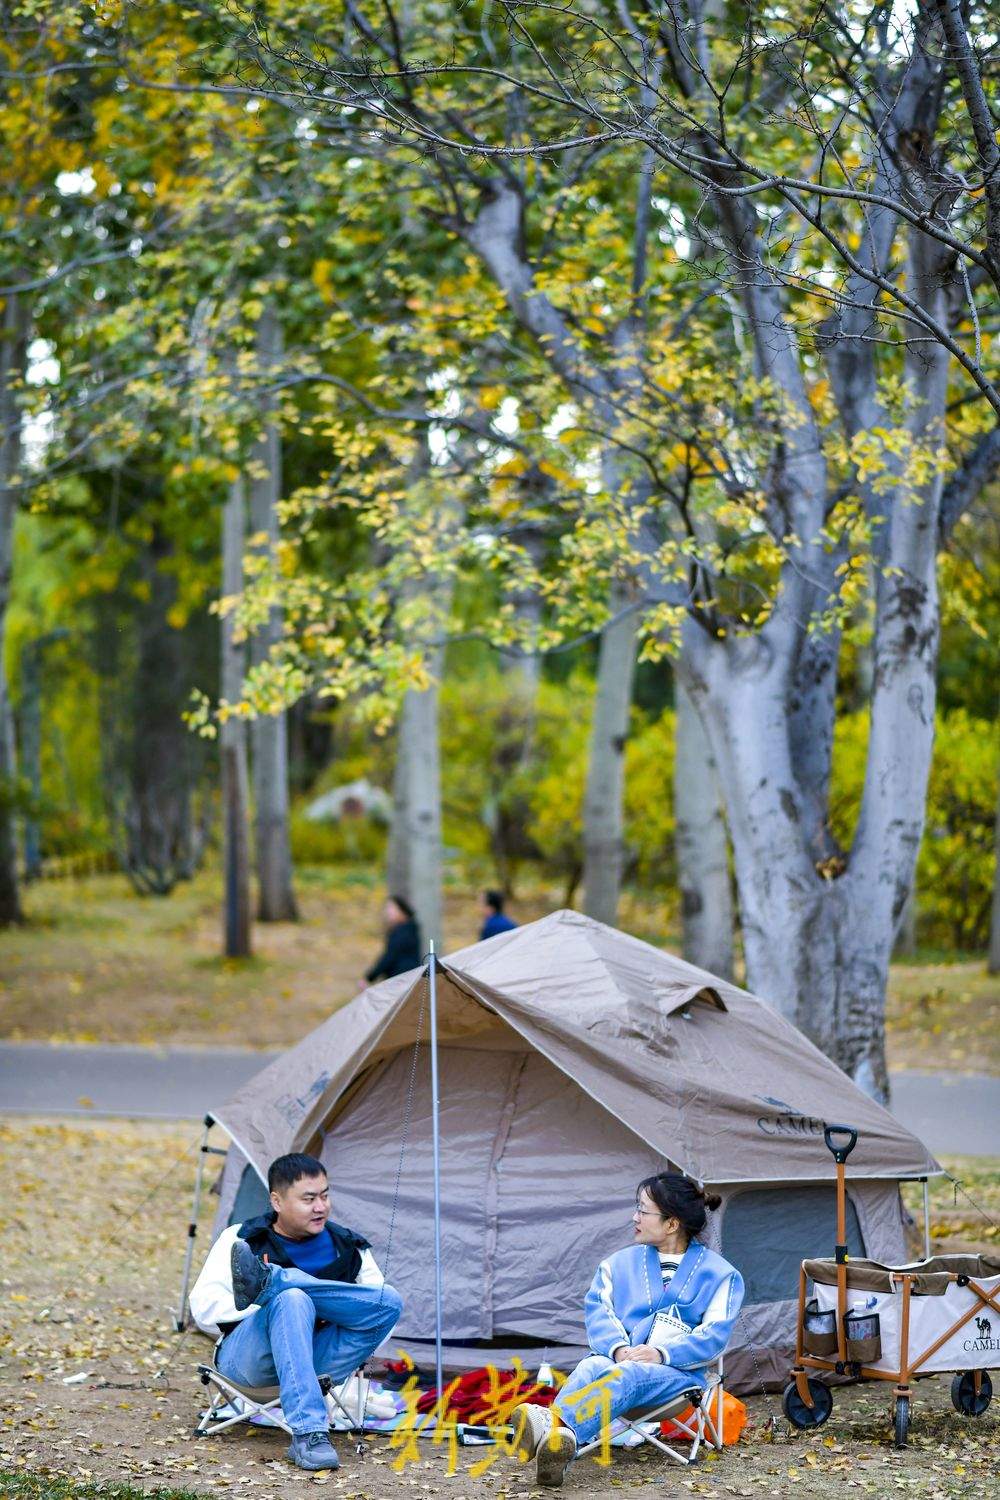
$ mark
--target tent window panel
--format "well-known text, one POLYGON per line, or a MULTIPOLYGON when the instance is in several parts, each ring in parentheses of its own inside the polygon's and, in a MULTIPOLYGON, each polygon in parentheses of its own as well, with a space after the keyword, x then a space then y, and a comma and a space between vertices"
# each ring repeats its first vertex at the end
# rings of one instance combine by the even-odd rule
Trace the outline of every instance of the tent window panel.
POLYGON ((243 1171, 228 1221, 228 1225, 239 1224, 263 1213, 270 1208, 270 1198, 266 1187, 253 1167, 247 1163, 243 1171))
MULTIPOLYGON (((801 1260, 812 1257, 832 1255, 836 1238, 836 1195, 833 1186, 799 1186, 739 1192, 729 1199, 725 1209, 721 1235, 721 1254, 741 1271, 746 1283, 746 1303, 770 1303, 797 1297, 801 1260)), ((864 1258, 866 1251, 854 1205, 848 1196, 846 1218, 849 1255, 864 1258)))

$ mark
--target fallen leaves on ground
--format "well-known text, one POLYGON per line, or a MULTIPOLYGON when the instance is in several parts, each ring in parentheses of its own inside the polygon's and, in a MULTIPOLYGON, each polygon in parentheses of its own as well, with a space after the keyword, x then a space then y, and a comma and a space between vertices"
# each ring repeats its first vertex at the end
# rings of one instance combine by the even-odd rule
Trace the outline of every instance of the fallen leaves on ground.
MULTIPOLYGON (((539 1500, 532 1471, 501 1460, 476 1479, 467 1470, 485 1454, 482 1448, 460 1449, 460 1471, 449 1480, 443 1453, 428 1446, 420 1463, 394 1474, 383 1437, 358 1456, 349 1437, 337 1440, 344 1466, 334 1475, 309 1479, 285 1460, 285 1435, 242 1426, 200 1441, 190 1435, 205 1398, 194 1369, 211 1347, 199 1334, 172 1332, 198 1142, 194 1125, 90 1120, 69 1122, 0 1119, 2 1265, 0 1318, 0 1496, 14 1500, 106 1500, 93 1486, 127 1482, 137 1495, 252 1495, 254 1500, 300 1500, 306 1483, 342 1500, 396 1500, 429 1495, 461 1500, 539 1500)), ((775 1396, 749 1396, 750 1422, 739 1445, 684 1471, 648 1449, 616 1453, 610 1470, 585 1459, 572 1473, 565 1492, 591 1496, 636 1493, 652 1485, 669 1493, 719 1497, 797 1495, 810 1500, 859 1495, 945 1497, 996 1495, 997 1406, 975 1425, 950 1408, 947 1376, 918 1384, 913 1403, 910 1448, 898 1453, 891 1444, 891 1391, 870 1385, 836 1391, 831 1422, 814 1434, 790 1431, 775 1396)), ((977 1190, 996 1206, 997 1175, 981 1160, 977 1190)), ((196 1251, 196 1266, 207 1249, 211 1197, 196 1251)))

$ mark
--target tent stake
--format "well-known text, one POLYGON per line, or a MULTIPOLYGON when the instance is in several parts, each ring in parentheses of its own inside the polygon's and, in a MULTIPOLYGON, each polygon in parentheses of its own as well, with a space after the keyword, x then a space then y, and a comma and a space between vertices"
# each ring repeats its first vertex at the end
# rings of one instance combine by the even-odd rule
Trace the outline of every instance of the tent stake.
POLYGON ((437 964, 433 939, 429 946, 429 988, 432 1119, 435 1273, 435 1352, 436 1386, 439 1399, 443 1391, 442 1313, 442 1266, 441 1243, 439 1105, 437 1026, 436 991, 436 972, 437 964))
POLYGON ((212 1116, 206 1115, 199 1149, 191 1219, 189 1224, 178 1305, 174 1320, 177 1333, 183 1332, 187 1322, 187 1302, 195 1239, 198 1225, 205 1159, 210 1150, 208 1143, 208 1136, 214 1122, 212 1116))

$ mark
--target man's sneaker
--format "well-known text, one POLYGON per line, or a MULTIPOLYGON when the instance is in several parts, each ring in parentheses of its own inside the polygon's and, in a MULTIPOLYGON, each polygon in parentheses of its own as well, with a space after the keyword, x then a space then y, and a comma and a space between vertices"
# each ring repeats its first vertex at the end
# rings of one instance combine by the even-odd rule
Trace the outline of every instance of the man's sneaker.
POLYGON ((546 1439, 538 1447, 536 1455, 536 1481, 540 1486, 551 1487, 558 1487, 562 1485, 566 1468, 576 1455, 577 1444, 574 1431, 562 1425, 553 1427, 546 1439))
POLYGON ((242 1311, 258 1301, 259 1296, 270 1276, 270 1268, 263 1263, 245 1240, 236 1238, 231 1251, 231 1266, 234 1302, 237 1310, 242 1311))
POLYGON ((286 1454, 299 1468, 310 1471, 332 1470, 340 1468, 339 1458, 325 1431, 316 1431, 304 1434, 294 1435, 286 1454))
POLYGON ((515 1407, 511 1415, 512 1431, 512 1452, 524 1462, 528 1462, 534 1458, 540 1446, 552 1430, 552 1416, 549 1408, 533 1403, 522 1403, 515 1407))

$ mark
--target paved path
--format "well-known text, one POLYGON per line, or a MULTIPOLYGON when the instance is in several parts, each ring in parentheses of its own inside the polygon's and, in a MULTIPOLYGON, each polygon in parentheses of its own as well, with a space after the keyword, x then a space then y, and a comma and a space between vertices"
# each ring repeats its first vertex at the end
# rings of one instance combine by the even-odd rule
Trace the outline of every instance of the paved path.
POLYGON ((32 1114, 107 1115, 152 1118, 197 1118, 218 1105, 278 1054, 240 1048, 74 1045, 35 1043, 0 1043, 0 1111, 32 1114))
MULTIPOLYGON (((0 1112, 72 1115, 117 1115, 152 1118, 198 1118, 216 1106, 278 1054, 234 1048, 87 1046, 0 1042, 0 1112)), ((1000 1155, 1000 1077, 978 1074, 902 1072, 892 1076, 893 1110, 899 1120, 927 1143, 931 1151, 949 1154, 1000 1155)))

